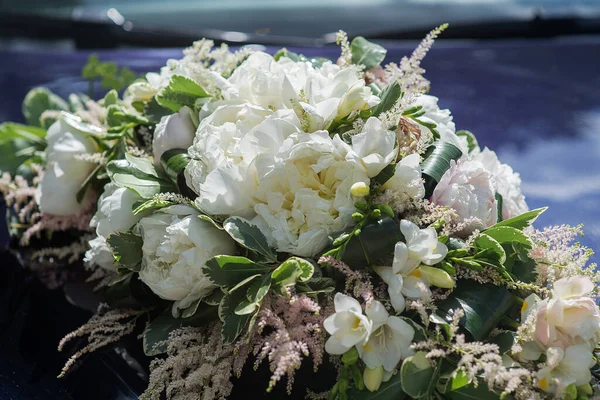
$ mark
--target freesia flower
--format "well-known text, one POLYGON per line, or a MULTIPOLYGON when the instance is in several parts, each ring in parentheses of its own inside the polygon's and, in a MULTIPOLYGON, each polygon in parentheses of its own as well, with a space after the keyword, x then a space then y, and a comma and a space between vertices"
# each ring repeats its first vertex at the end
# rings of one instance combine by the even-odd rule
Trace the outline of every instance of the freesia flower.
POLYGON ((99 128, 84 123, 78 118, 69 114, 63 113, 61 117, 49 127, 46 135, 47 147, 45 151, 46 157, 46 166, 43 177, 37 189, 35 198, 41 212, 59 216, 65 216, 77 214, 82 209, 82 203, 77 201, 77 193, 86 179, 97 165, 75 157, 99 151, 97 143, 92 139, 92 135, 103 133, 99 128))
POLYGON ((466 236, 476 229, 482 229, 497 223, 497 203, 495 197, 496 190, 494 181, 490 173, 480 162, 462 159, 457 162, 452 161, 451 166, 444 174, 435 188, 431 198, 432 203, 453 208, 466 225, 461 234, 466 236))
POLYGON ((112 233, 127 231, 144 216, 143 214, 135 215, 133 213, 134 204, 142 198, 135 192, 126 188, 119 187, 113 183, 109 183, 105 185, 104 190, 98 201, 98 206, 97 210, 89 225, 96 228, 97 237, 89 242, 90 248, 85 255, 84 261, 88 263, 96 265, 109 270, 115 270, 114 258, 110 249, 107 244, 106 240, 112 233))
POLYGON ((362 360, 364 361, 368 368, 373 369, 382 366, 384 370, 389 372, 393 371, 401 360, 414 354, 410 347, 415 332, 413 327, 400 318, 395 316, 390 316, 383 304, 378 301, 372 301, 366 308, 366 315, 372 322, 372 330, 368 340, 364 345, 357 345, 357 349, 362 360))
POLYGON ((365 171, 368 177, 372 178, 378 175, 396 157, 397 149, 395 143, 396 138, 394 133, 385 129, 381 121, 374 117, 370 117, 365 124, 361 133, 352 136, 352 151, 349 152, 346 157, 349 161, 359 164, 365 171))
POLYGON ((496 184, 496 190, 502 197, 502 218, 506 219, 514 217, 528 211, 528 207, 526 203, 520 187, 521 181, 519 174, 514 172, 512 168, 508 165, 500 162, 495 152, 485 147, 483 151, 478 152, 473 158, 473 160, 481 162, 486 169, 490 172, 496 184))
POLYGON ((565 349, 558 347, 549 347, 546 353, 547 359, 547 365, 537 373, 537 384, 543 390, 550 393, 561 395, 567 386, 574 384, 578 387, 589 383, 592 377, 590 369, 595 363, 592 352, 587 345, 571 345, 565 349))
POLYGON ((362 314, 362 308, 359 302, 354 298, 338 292, 334 298, 335 313, 326 318, 323 323, 325 329, 331 335, 324 346, 327 353, 334 355, 341 355, 356 345, 362 345, 366 343, 372 330, 373 322, 366 316, 362 314))
POLYGON ((203 274, 202 268, 208 260, 217 255, 230 255, 235 254, 235 243, 228 234, 216 228, 211 223, 198 219, 198 214, 193 208, 186 206, 171 206, 140 220, 137 227, 143 238, 143 251, 142 265, 139 276, 142 281, 156 294, 163 299, 174 301, 173 310, 176 315, 178 309, 183 309, 189 306, 196 300, 202 298, 211 293, 216 286, 203 274))
POLYGON ((397 312, 403 312, 405 304, 405 296, 414 299, 425 299, 431 297, 431 292, 429 288, 430 282, 428 278, 429 271, 423 273, 419 268, 420 264, 433 265, 443 260, 448 251, 447 247, 437 240, 437 232, 432 228, 421 229, 413 223, 407 220, 401 220, 400 225, 401 231, 405 238, 405 242, 398 242, 395 247, 394 257, 392 267, 376 267, 375 270, 378 274, 388 285, 388 290, 392 304, 397 312))

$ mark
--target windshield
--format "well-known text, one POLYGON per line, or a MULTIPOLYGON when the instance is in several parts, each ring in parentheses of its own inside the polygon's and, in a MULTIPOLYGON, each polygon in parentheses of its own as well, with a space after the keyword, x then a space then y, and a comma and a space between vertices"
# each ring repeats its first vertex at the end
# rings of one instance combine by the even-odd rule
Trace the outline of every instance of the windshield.
MULTIPOLYGON (((342 29, 352 35, 361 35, 373 38, 419 38, 432 27, 447 22, 452 25, 455 37, 474 37, 531 36, 531 26, 519 27, 513 23, 529 24, 533 21, 536 32, 540 31, 539 21, 552 21, 546 35, 584 33, 596 33, 597 25, 585 25, 586 21, 597 21, 600 16, 600 2, 593 0, 346 0, 180 0, 173 1, 155 0, 62 0, 58 1, 38 0, 0 2, 0 14, 4 14, 11 24, 9 15, 34 16, 55 20, 115 24, 121 26, 127 31, 160 31, 187 37, 211 36, 211 30, 228 33, 222 40, 234 42, 257 41, 255 37, 270 37, 284 42, 288 39, 319 39, 325 42, 332 39, 332 32, 342 29)), ((292 44, 320 44, 309 42, 292 44)))

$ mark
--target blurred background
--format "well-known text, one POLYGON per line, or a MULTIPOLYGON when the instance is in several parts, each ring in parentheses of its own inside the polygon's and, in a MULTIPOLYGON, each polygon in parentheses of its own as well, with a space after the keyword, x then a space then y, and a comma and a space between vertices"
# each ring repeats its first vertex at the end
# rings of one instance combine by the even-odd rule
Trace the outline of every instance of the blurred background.
MULTIPOLYGON (((362 35, 389 48, 386 62, 396 62, 411 52, 429 30, 447 21, 450 25, 423 62, 433 95, 440 97, 440 107, 451 109, 457 128, 475 132, 481 146, 489 146, 522 177, 522 188, 530 208, 551 206, 538 220, 538 226, 585 223, 582 244, 600 250, 600 0, 169 0, 34 0, 0 0, 0 121, 24 122, 20 104, 29 89, 44 85, 65 99, 70 92, 88 92, 88 83, 81 76, 81 70, 91 53, 140 74, 158 70, 170 58, 180 58, 182 49, 203 36, 233 46, 258 44, 271 53, 282 47, 310 56, 337 58, 340 50, 334 45, 336 31, 343 28, 351 37, 362 35)), ((17 261, 2 251, 9 244, 4 222, 0 221, 0 266, 4 268, 0 284, 0 399, 135 399, 144 387, 144 370, 117 348, 92 356, 74 375, 60 381, 55 378, 66 357, 55 352, 58 339, 87 319, 91 313, 74 305, 77 287, 64 294, 63 289, 47 290, 21 268, 13 268, 17 261)))

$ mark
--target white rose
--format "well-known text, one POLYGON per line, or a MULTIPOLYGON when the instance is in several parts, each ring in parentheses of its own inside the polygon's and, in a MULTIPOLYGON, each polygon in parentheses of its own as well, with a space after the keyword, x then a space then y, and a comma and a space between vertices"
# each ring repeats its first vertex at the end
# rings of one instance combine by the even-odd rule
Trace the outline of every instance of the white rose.
POLYGON ((432 195, 431 201, 438 205, 452 207, 467 226, 461 231, 461 235, 468 235, 474 230, 489 227, 497 222, 497 203, 495 197, 496 190, 494 182, 490 173, 480 162, 462 159, 457 162, 452 161, 450 169, 443 174, 432 195))
MULTIPOLYGON (((468 148, 465 141, 456 135, 456 130, 450 110, 446 109, 441 109, 438 105, 438 98, 434 96, 422 94, 417 97, 412 105, 417 106, 423 106, 422 110, 426 113, 418 119, 427 122, 436 124, 436 129, 440 136, 440 140, 444 142, 448 142, 458 147, 464 154, 468 154, 468 148)), ((423 134, 426 134, 429 129, 420 125, 419 126, 423 134)))
POLYGON ((94 216, 90 222, 90 226, 96 228, 96 233, 98 237, 89 242, 90 248, 85 255, 84 261, 88 263, 96 265, 109 270, 115 270, 113 255, 107 244, 106 239, 113 233, 127 231, 144 216, 143 214, 133 215, 134 204, 138 201, 142 199, 139 195, 131 190, 125 188, 119 187, 113 183, 108 183, 98 201, 98 209, 94 216))
POLYGON ((178 148, 186 149, 193 144, 195 133, 195 127, 193 123, 188 109, 182 108, 179 112, 171 115, 162 117, 160 121, 156 126, 152 145, 155 165, 160 165, 160 159, 163 153, 171 149, 178 148))
POLYGON ((41 211, 45 213, 61 216, 66 216, 76 214, 82 209, 83 205, 77 201, 76 196, 85 180, 97 165, 86 161, 78 160, 75 156, 93 153, 98 151, 98 146, 91 136, 95 133, 103 133, 97 128, 83 123, 75 117, 64 113, 61 118, 51 125, 47 132, 46 164, 43 177, 36 191, 36 201, 41 211))
POLYGON ((497 191, 502 197, 502 218, 506 219, 514 217, 528 211, 528 207, 526 203, 520 187, 521 181, 519 174, 514 172, 512 168, 508 165, 500 162, 495 152, 490 150, 486 147, 483 151, 477 153, 472 159, 481 162, 484 166, 492 175, 496 184, 497 191))
POLYGON ((137 227, 143 238, 143 254, 140 278, 155 294, 164 299, 174 301, 173 310, 182 309, 190 306, 195 300, 205 297, 216 287, 202 272, 202 268, 208 260, 217 255, 230 254, 235 254, 235 243, 228 234, 214 227, 211 223, 201 220, 193 208, 184 206, 172 206, 140 220, 137 227))

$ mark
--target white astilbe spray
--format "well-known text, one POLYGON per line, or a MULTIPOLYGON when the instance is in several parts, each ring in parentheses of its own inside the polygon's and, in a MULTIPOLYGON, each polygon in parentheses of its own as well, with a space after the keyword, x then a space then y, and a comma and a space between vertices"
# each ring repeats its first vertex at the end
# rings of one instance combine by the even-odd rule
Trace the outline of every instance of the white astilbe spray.
POLYGON ((88 344, 71 356, 60 373, 59 378, 65 376, 74 366, 79 359, 83 356, 98 350, 118 341, 125 336, 131 334, 134 330, 139 317, 146 314, 149 309, 112 309, 105 304, 100 304, 96 314, 85 324, 76 330, 65 336, 59 343, 58 350, 62 351, 67 343, 73 339, 79 337, 87 337, 88 344))
POLYGON ((348 38, 347 33, 341 30, 336 33, 336 44, 341 47, 341 54, 338 60, 338 65, 344 67, 352 64, 352 55, 348 38))
POLYGON ((422 76, 426 72, 421 66, 421 62, 431 48, 435 40, 448 26, 448 24, 443 24, 430 32, 413 52, 410 57, 403 57, 399 65, 391 63, 386 66, 386 70, 388 74, 388 82, 398 81, 400 84, 404 93, 424 93, 429 90, 430 82, 422 76))
POLYGON ((233 386, 230 380, 234 361, 234 346, 224 344, 221 335, 222 324, 218 322, 203 328, 186 327, 174 331, 169 334, 166 358, 153 360, 150 366, 151 371, 148 387, 140 397, 141 400, 156 400, 163 399, 182 400, 201 399, 205 400, 226 399, 231 393, 233 386))
POLYGON ((323 316, 328 313, 321 313, 321 307, 313 300, 303 295, 287 297, 270 295, 263 300, 255 328, 250 333, 250 342, 240 341, 237 345, 234 372, 239 376, 247 358, 252 353, 257 356, 255 368, 268 358, 272 374, 267 391, 271 390, 287 374, 287 391, 291 394, 295 371, 299 369, 304 358, 311 356, 315 371, 322 362, 324 353, 325 334, 322 328, 323 316))
POLYGON ((436 326, 435 333, 429 339, 412 344, 412 348, 416 351, 427 351, 426 357, 431 360, 439 360, 443 358, 454 358, 458 360, 457 367, 454 374, 461 370, 475 387, 484 381, 491 390, 495 390, 505 395, 512 395, 519 400, 543 398, 533 385, 534 371, 519 367, 505 367, 497 345, 478 341, 466 342, 464 334, 458 334, 459 321, 464 315, 462 309, 455 310, 449 323, 450 328, 448 334, 443 333, 439 326, 436 326))
POLYGON ((537 267, 537 285, 541 286, 552 285, 557 279, 582 275, 582 273, 590 278, 596 285, 600 284, 600 273, 596 271, 596 264, 587 265, 589 258, 595 253, 590 249, 573 242, 580 236, 583 236, 582 226, 557 225, 539 230, 529 228, 525 231, 532 240, 534 245, 529 253, 530 257, 536 261, 537 267))

